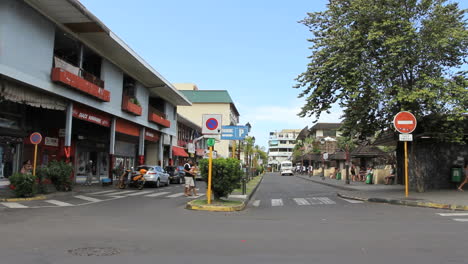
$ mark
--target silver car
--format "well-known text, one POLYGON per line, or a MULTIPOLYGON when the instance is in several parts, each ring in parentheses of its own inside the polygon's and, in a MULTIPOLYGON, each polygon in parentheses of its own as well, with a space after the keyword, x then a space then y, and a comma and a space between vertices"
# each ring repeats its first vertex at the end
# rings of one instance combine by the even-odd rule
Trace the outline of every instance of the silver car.
POLYGON ((137 173, 142 169, 148 170, 144 176, 146 183, 151 184, 157 188, 158 188, 163 184, 167 187, 170 183, 169 174, 164 170, 163 170, 161 166, 143 165, 137 167, 136 171, 137 173))

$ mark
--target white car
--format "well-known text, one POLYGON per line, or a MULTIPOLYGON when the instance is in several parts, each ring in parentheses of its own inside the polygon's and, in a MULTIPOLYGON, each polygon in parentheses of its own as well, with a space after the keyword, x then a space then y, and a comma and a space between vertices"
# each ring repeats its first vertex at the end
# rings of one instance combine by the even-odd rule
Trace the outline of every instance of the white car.
POLYGON ((164 170, 163 170, 161 166, 141 165, 142 166, 138 166, 136 171, 137 173, 140 169, 144 169, 148 171, 146 173, 144 176, 146 183, 151 184, 155 187, 158 188, 163 184, 167 187, 170 183, 170 178, 168 173, 164 170))
POLYGON ((288 175, 294 176, 293 169, 292 162, 288 161, 283 161, 280 168, 281 176, 288 175))

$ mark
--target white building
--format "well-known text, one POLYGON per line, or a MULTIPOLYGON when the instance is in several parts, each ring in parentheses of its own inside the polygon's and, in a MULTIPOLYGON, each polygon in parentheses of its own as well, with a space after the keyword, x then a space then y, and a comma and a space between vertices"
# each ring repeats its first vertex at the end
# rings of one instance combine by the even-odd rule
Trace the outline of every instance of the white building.
POLYGON ((276 167, 283 161, 292 159, 293 150, 296 143, 297 137, 301 131, 301 129, 284 129, 280 131, 270 132, 269 139, 268 144, 269 142, 268 151, 268 166, 276 167))

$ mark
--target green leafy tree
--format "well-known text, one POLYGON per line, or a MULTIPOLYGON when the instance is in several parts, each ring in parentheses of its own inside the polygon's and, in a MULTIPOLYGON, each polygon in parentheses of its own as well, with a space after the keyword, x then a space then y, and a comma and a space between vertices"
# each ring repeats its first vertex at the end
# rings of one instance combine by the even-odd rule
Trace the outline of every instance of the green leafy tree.
POLYGON ((308 27, 313 36, 310 40, 312 53, 306 71, 298 76, 296 88, 301 89, 299 96, 307 100, 298 116, 313 116, 318 120, 322 112, 328 112, 333 105, 338 104, 344 109, 343 136, 365 138, 390 127, 395 114, 400 111, 411 111, 418 120, 418 129, 443 141, 460 142, 463 138, 464 114, 468 108, 468 88, 467 72, 460 68, 466 61, 468 50, 468 38, 467 23, 464 17, 466 10, 461 10, 457 3, 439 0, 330 0, 326 11, 311 13, 301 22, 308 27))
MULTIPOLYGON (((215 201, 223 197, 227 197, 233 190, 240 187, 240 180, 243 173, 241 169, 239 161, 237 159, 229 158, 220 158, 212 160, 212 189, 215 201)), ((204 159, 199 162, 200 171, 203 178, 207 181, 208 175, 208 159, 204 159)))

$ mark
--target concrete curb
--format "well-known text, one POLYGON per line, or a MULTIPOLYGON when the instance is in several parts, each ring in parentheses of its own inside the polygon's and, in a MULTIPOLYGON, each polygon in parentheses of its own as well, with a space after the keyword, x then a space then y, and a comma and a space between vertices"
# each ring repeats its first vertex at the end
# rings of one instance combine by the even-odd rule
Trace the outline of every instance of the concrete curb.
MULTIPOLYGON (((296 177, 300 178, 304 180, 312 181, 312 182, 324 185, 331 187, 348 191, 357 191, 357 189, 353 189, 355 188, 341 186, 329 183, 323 180, 318 181, 307 177, 297 175, 296 177)), ((313 176, 311 177, 315 177, 317 176, 313 176)))
POLYGON ((27 198, 2 198, 1 197, 0 202, 16 202, 27 201, 31 201, 44 200, 48 198, 44 195, 38 195, 38 196, 27 198))
POLYGON ((226 212, 241 211, 245 209, 248 203, 262 182, 264 176, 262 175, 260 180, 252 191, 242 203, 243 204, 232 206, 227 206, 205 205, 195 205, 192 203, 196 200, 193 200, 187 203, 185 208, 191 210, 207 211, 216 212, 226 212))
POLYGON ((404 200, 393 199, 379 198, 368 198, 356 197, 343 194, 337 193, 338 196, 342 198, 356 200, 371 202, 376 203, 385 203, 395 205, 399 205, 417 207, 429 208, 440 209, 444 209, 460 211, 468 211, 468 206, 451 204, 447 204, 431 202, 410 201, 404 200))
POLYGON ((188 202, 186 206, 186 209, 195 210, 205 211, 218 212, 228 212, 239 211, 243 210, 246 206, 245 200, 242 204, 234 206, 226 206, 206 205, 196 205, 192 204, 195 200, 188 202))

